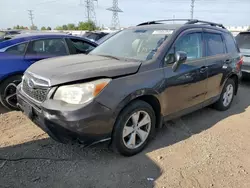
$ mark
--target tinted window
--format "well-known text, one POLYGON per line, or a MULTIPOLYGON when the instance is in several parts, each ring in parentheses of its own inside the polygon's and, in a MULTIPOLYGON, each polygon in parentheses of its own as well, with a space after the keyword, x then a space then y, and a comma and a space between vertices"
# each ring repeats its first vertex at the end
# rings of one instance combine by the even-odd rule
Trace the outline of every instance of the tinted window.
POLYGON ((33 41, 31 45, 31 50, 30 48, 28 54, 39 55, 67 55, 67 52, 64 40, 62 39, 43 39, 41 40, 33 41))
POLYGON ((234 37, 230 34, 225 34, 224 36, 226 41, 227 51, 229 53, 237 53, 238 51, 238 49, 235 42, 234 37))
POLYGON ((222 54, 226 53, 225 52, 225 46, 223 42, 222 38, 220 34, 209 33, 205 33, 204 36, 204 40, 206 41, 207 49, 207 56, 212 56, 222 54))
POLYGON ((7 53, 19 55, 23 55, 25 52, 27 45, 27 43, 21 43, 23 44, 16 45, 11 47, 6 50, 7 53))
POLYGON ((187 59, 190 60, 198 59, 202 57, 203 57, 202 50, 202 38, 201 33, 190 33, 178 39, 177 40, 167 56, 166 55, 165 61, 167 64, 172 63, 174 63, 174 56, 175 52, 179 51, 183 51, 187 53, 187 59))
POLYGON ((73 54, 76 53, 85 53, 90 51, 94 49, 95 47, 92 45, 82 40, 76 39, 69 39, 73 45, 74 49, 72 52, 73 54))
POLYGON ((240 34, 236 36, 236 40, 239 47, 239 48, 246 49, 250 49, 250 32, 248 33, 240 33, 240 34))

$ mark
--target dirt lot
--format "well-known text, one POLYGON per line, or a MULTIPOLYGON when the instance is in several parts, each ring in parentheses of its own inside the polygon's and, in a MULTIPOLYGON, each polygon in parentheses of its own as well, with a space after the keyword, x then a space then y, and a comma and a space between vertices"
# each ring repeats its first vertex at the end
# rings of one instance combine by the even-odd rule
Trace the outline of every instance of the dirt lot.
POLYGON ((250 83, 245 82, 241 87, 232 107, 228 112, 218 112, 209 108, 204 109, 168 123, 157 135, 146 150, 138 155, 130 158, 125 158, 111 152, 106 148, 106 144, 97 145, 90 148, 85 148, 75 145, 65 145, 59 144, 48 138, 46 134, 36 127, 19 112, 10 112, 0 115, 0 187, 21 187, 36 188, 56 187, 63 188, 70 187, 74 188, 113 187, 115 188, 122 187, 126 188, 131 187, 157 187, 161 188, 166 187, 172 188, 177 187, 190 188, 197 187, 201 188, 212 187, 250 188, 250 136, 250 83))

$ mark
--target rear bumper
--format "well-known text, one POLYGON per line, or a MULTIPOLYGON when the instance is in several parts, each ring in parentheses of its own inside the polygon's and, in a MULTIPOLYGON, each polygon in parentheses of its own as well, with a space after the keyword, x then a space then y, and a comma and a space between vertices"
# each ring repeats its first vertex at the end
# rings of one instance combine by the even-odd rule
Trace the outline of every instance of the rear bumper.
POLYGON ((250 62, 246 61, 246 59, 245 58, 247 57, 245 57, 243 61, 242 70, 243 73, 250 73, 250 62))
POLYGON ((76 106, 70 106, 60 102, 52 100, 48 100, 39 106, 23 95, 18 87, 17 93, 18 105, 21 110, 39 127, 44 131, 52 138, 57 141, 62 143, 77 142, 88 145, 93 143, 110 139, 114 123, 113 112, 108 108, 99 103, 94 101, 82 107, 76 106), (31 111, 28 115, 25 111, 27 111, 27 105, 31 111))

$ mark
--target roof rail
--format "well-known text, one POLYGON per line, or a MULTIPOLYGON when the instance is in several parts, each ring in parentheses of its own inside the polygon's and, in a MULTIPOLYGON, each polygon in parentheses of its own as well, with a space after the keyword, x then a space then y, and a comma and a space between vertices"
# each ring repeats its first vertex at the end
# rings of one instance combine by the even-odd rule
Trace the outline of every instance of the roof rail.
POLYGON ((137 25, 138 26, 147 25, 156 24, 160 24, 161 22, 176 21, 188 21, 184 24, 192 24, 201 23, 213 26, 221 27, 221 28, 225 29, 225 28, 222 24, 216 23, 205 21, 200 20, 196 19, 168 19, 164 20, 159 20, 144 22, 137 25))
POLYGON ((200 23, 207 24, 213 26, 222 27, 220 28, 226 29, 222 24, 211 22, 205 21, 194 19, 195 20, 191 20, 186 23, 187 24, 193 24, 200 23))
POLYGON ((159 20, 144 22, 137 25, 138 26, 147 25, 156 24, 160 24, 161 22, 176 21, 191 21, 191 19, 168 19, 164 20, 159 20))

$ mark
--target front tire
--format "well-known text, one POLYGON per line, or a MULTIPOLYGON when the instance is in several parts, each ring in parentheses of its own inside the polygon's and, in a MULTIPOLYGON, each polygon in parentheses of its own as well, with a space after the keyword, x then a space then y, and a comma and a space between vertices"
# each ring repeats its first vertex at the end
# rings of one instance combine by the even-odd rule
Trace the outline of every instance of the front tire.
POLYGON ((22 77, 22 75, 15 75, 17 76, 13 76, 9 78, 8 78, 1 83, 0 88, 0 101, 1 103, 6 109, 11 110, 16 110, 18 109, 17 104, 16 91, 17 85, 21 83, 22 77))
POLYGON ((228 79, 222 91, 220 98, 214 105, 215 109, 216 109, 220 111, 225 111, 229 109, 233 101, 235 93, 235 81, 232 79, 228 79))
POLYGON ((152 106, 145 102, 140 100, 137 100, 126 107, 122 111, 118 117, 114 127, 112 138, 112 148, 119 153, 125 156, 131 156, 136 154, 143 150, 148 143, 150 139, 153 135, 155 130, 156 119, 154 110, 153 110, 152 106))

